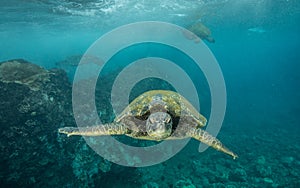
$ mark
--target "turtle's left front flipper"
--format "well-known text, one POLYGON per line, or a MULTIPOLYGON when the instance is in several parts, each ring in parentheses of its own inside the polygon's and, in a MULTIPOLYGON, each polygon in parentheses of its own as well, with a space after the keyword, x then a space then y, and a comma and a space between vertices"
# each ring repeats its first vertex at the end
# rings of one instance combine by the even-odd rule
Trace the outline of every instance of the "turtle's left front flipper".
POLYGON ((222 144, 218 139, 214 137, 204 130, 200 129, 201 128, 197 128, 189 131, 189 136, 202 142, 212 147, 217 150, 225 153, 233 157, 233 159, 236 159, 238 156, 222 144))
POLYGON ((67 136, 79 135, 86 136, 93 136, 112 135, 122 135, 127 133, 128 131, 128 129, 124 126, 122 124, 114 123, 110 123, 106 124, 88 127, 67 127, 59 128, 58 131, 60 133, 67 134, 67 136))

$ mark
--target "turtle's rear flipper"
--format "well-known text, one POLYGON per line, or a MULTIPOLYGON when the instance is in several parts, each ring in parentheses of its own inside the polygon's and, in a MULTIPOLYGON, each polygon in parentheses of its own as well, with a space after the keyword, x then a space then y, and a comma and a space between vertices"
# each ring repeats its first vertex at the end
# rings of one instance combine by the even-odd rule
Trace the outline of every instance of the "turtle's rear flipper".
POLYGON ((73 135, 92 136, 112 135, 122 135, 127 133, 128 131, 128 129, 120 124, 114 123, 110 123, 106 124, 88 127, 67 127, 59 128, 58 131, 60 133, 67 134, 68 137, 73 135))
POLYGON ((238 156, 222 144, 218 139, 214 137, 204 130, 197 128, 198 129, 194 129, 189 132, 189 136, 190 136, 212 147, 217 150, 227 154, 233 157, 233 159, 236 159, 238 156))

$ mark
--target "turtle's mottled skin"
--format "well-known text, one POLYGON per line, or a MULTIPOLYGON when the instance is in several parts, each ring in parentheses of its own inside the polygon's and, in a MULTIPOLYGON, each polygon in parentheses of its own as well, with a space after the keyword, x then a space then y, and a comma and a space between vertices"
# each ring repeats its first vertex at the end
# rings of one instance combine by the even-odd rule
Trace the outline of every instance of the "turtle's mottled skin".
POLYGON ((69 136, 74 135, 92 136, 111 135, 124 135, 139 139, 159 141, 173 139, 181 139, 191 137, 200 141, 216 149, 232 156, 235 160, 238 156, 228 149, 217 139, 201 128, 205 126, 207 121, 205 117, 200 114, 185 98, 176 92, 164 90, 153 90, 144 93, 138 97, 128 105, 120 115, 116 117, 114 121, 111 123, 101 125, 82 128, 72 127, 68 127, 60 128, 58 132, 66 134, 69 136))

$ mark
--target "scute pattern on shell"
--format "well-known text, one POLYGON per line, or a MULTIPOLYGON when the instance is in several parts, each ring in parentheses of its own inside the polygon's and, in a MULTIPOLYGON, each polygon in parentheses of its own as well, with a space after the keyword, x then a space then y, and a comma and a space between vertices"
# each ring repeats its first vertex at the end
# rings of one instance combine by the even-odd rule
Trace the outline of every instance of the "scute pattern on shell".
POLYGON ((188 119, 192 119, 197 122, 199 127, 204 127, 206 124, 206 118, 200 114, 198 112, 185 98, 178 93, 172 91, 166 90, 152 90, 142 94, 130 103, 121 114, 117 117, 115 121, 118 122, 129 116, 139 117, 138 118, 150 113, 149 108, 150 110, 150 105, 153 100, 154 96, 160 96, 161 100, 157 102, 165 103, 164 109, 170 114, 175 117, 184 117, 182 120, 185 121, 188 119))

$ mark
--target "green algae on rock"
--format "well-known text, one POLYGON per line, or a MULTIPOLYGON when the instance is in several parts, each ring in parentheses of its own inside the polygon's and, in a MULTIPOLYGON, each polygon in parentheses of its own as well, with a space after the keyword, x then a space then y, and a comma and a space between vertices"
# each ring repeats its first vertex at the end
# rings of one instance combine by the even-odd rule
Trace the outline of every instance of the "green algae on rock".
POLYGON ((66 143, 62 137, 57 135, 57 128, 66 125, 76 125, 72 114, 71 87, 66 74, 63 70, 57 69, 47 70, 39 66, 20 59, 16 59, 0 63, 0 117, 1 121, 0 134, 1 138, 0 145, 0 169, 1 183, 2 187, 46 187, 59 185, 62 187, 82 187, 93 186, 94 182, 90 176, 102 177, 100 173, 110 171, 110 163, 101 158, 95 159, 97 156, 93 151, 82 147, 83 139, 74 138, 66 143), (70 142, 80 145, 74 148, 70 146, 70 142))
POLYGON ((51 72, 37 65, 33 64, 21 59, 14 59, 16 60, 5 61, 7 62, 2 62, 0 65, 0 80, 5 83, 15 83, 27 85, 31 90, 35 90, 35 91, 39 89, 41 85, 39 84, 43 83, 51 81, 50 80, 50 76, 51 72))

